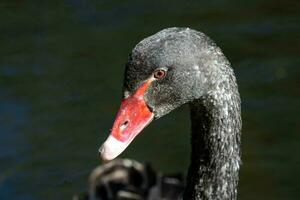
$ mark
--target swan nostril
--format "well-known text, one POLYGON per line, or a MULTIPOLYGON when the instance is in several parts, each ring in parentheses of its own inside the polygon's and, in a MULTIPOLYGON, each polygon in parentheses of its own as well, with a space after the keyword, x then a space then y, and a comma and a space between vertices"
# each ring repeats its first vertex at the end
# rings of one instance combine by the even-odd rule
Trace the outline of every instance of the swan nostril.
POLYGON ((121 128, 122 130, 126 128, 129 124, 129 120, 125 120, 120 126, 120 130, 121 128))
POLYGON ((121 125, 127 126, 129 123, 129 121, 127 120, 121 125))

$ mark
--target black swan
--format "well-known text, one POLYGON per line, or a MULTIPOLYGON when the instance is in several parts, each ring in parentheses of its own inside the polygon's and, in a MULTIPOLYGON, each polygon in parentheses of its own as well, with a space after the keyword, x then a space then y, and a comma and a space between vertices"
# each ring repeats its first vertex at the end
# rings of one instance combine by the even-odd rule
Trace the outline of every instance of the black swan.
POLYGON ((189 200, 233 200, 237 198, 238 175, 240 164, 240 151, 241 117, 240 98, 235 76, 230 64, 218 46, 208 37, 203 33, 187 28, 168 28, 144 39, 134 47, 126 65, 123 89, 123 100, 115 121, 110 135, 99 150, 103 160, 109 161, 121 154, 137 135, 154 119, 160 118, 181 105, 190 104, 192 126, 191 143, 191 160, 186 181, 186 186, 182 195, 182 199, 189 200))
POLYGON ((147 200, 157 200, 161 199, 168 200, 172 200, 179 199, 184 188, 184 186, 182 174, 178 173, 172 174, 164 174, 158 173, 152 168, 150 164, 143 164, 133 160, 127 159, 117 159, 100 166, 93 170, 89 179, 89 187, 87 192, 74 196, 72 200, 147 200))

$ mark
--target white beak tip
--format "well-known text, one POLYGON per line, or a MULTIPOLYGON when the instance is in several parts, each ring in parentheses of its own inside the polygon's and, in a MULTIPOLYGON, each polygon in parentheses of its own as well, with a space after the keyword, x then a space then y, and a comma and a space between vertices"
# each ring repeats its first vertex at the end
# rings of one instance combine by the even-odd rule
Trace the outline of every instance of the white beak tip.
POLYGON ((109 136, 102 146, 99 148, 99 152, 102 160, 104 161, 108 161, 112 160, 121 154, 126 148, 126 147, 130 144, 126 142, 122 142, 114 138, 113 136, 109 136))

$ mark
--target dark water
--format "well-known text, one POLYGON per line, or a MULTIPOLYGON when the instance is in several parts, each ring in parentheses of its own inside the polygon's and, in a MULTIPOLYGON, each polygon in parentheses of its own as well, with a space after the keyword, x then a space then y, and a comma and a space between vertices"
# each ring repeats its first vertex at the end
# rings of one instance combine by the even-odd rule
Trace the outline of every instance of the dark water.
MULTIPOLYGON (((166 27, 177 26, 187 26, 205 32, 217 42, 230 60, 236 72, 243 102, 243 162, 239 192, 240 199, 262 199, 266 200, 299 199, 300 193, 300 158, 299 154, 300 140, 299 94, 300 62, 300 2, 296 0, 234 1, 172 1, 143 2, 139 1, 103 1, 65 0, 48 1, 2 0, 0 6, 0 199, 32 200, 49 199, 70 199, 73 193, 84 190, 89 172, 98 164, 97 149, 108 133, 119 105, 124 64, 131 49, 141 39, 166 27)), ((150 125, 121 156, 152 162, 156 168, 165 171, 183 171, 187 168, 189 156, 189 127, 188 110, 183 108, 150 125)))

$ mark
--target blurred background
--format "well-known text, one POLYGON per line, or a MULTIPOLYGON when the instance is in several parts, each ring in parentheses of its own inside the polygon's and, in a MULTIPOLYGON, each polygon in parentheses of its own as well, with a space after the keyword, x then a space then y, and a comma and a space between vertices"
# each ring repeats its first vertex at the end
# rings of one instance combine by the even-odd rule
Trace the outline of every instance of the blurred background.
MULTIPOLYGON (((70 199, 74 193, 85 190, 88 176, 91 170, 99 164, 98 148, 107 136, 111 127, 120 102, 124 67, 128 55, 135 44, 145 37, 151 35, 164 28, 176 26, 193 28, 204 32, 217 42, 231 62, 236 73, 242 99, 243 125, 242 141, 243 163, 240 174, 239 199, 287 200, 300 199, 300 158, 299 154, 300 140, 299 106, 300 96, 299 84, 300 72, 300 2, 296 0, 265 0, 227 1, 223 0, 201 1, 154 1, 64 0, 39 1, 21 0, 0 0, 0 200, 11 200, 70 199)), ((121 156, 151 162, 155 168, 165 172, 186 171, 189 161, 189 137, 190 125, 187 107, 183 107, 149 126, 121 156)))

